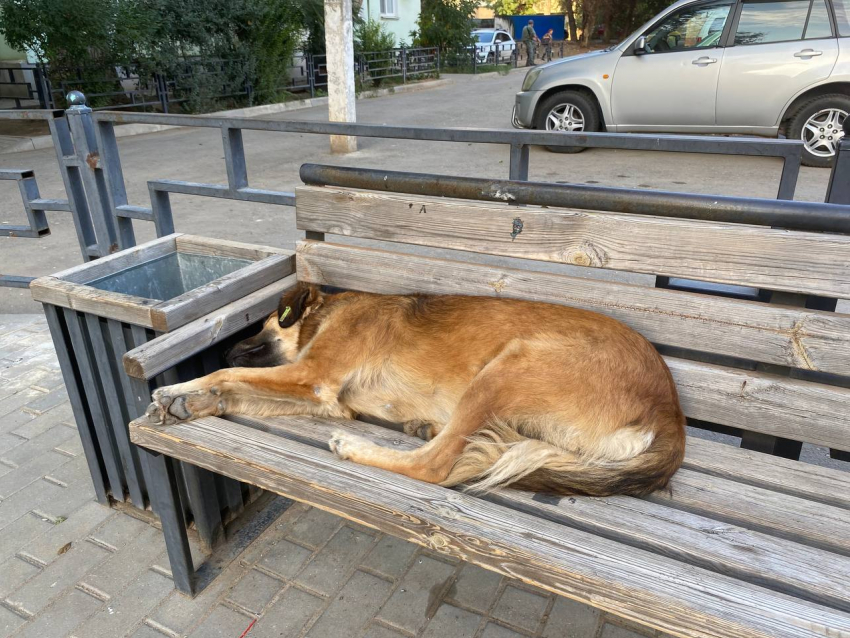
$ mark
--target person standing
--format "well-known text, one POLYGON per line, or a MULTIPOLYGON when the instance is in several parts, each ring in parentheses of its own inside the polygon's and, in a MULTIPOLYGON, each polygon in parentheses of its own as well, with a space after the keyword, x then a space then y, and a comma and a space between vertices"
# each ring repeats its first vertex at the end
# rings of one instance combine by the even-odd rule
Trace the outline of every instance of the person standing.
POLYGON ((533 27, 534 23, 533 20, 529 20, 527 25, 522 32, 522 40, 525 44, 527 57, 527 61, 526 66, 535 66, 536 50, 536 44, 540 41, 533 27))
POLYGON ((542 39, 542 44, 544 47, 544 52, 543 59, 548 62, 551 62, 552 58, 552 49, 553 33, 553 29, 550 28, 544 35, 542 39))

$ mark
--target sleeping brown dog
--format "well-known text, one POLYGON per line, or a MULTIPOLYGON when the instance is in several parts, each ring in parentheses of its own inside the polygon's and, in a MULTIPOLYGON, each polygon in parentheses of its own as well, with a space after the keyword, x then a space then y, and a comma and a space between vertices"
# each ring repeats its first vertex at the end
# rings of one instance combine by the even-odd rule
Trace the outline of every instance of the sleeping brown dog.
POLYGON ((361 414, 403 424, 407 433, 419 435, 429 442, 415 451, 393 451, 341 430, 332 435, 329 447, 342 458, 448 486, 464 483, 483 490, 504 486, 563 494, 644 494, 664 486, 682 463, 685 443, 684 418, 670 372, 653 346, 635 331, 606 316, 569 307, 507 299, 454 296, 391 296, 354 292, 323 294, 317 287, 300 284, 288 292, 258 335, 237 344, 226 356, 232 367, 192 381, 156 390, 147 417, 162 425, 212 415, 314 415, 352 419, 361 414))

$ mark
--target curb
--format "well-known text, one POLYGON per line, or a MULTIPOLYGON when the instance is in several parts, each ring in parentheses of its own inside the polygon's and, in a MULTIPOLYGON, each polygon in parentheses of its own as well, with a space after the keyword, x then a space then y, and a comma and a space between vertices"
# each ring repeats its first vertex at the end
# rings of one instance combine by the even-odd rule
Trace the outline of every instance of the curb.
MULTIPOLYGON (((328 104, 328 96, 300 100, 208 113, 203 115, 217 117, 251 117, 305 109, 328 104)), ((356 99, 366 99, 420 91, 447 86, 453 83, 454 79, 445 78, 361 92, 356 99)), ((48 135, 29 137, 0 136, 0 140, 20 140, 5 148, 0 148, 0 155, 54 147, 52 137, 48 135)), ((131 123, 114 127, 115 137, 125 137, 151 133, 184 127, 167 125, 135 124, 131 123)))

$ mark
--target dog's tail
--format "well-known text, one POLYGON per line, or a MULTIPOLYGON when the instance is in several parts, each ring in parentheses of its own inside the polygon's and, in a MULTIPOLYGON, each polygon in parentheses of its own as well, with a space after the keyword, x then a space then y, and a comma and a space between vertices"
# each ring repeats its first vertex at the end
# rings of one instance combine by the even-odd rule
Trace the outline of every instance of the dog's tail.
POLYGON ((589 457, 567 451, 546 442, 524 436, 511 426, 494 419, 473 435, 442 485, 453 486, 465 483, 470 491, 485 492, 500 487, 510 486, 519 489, 565 495, 607 496, 617 494, 643 495, 664 487, 683 461, 685 438, 682 426, 674 433, 659 432, 645 449, 631 457, 621 460, 608 460, 589 457))

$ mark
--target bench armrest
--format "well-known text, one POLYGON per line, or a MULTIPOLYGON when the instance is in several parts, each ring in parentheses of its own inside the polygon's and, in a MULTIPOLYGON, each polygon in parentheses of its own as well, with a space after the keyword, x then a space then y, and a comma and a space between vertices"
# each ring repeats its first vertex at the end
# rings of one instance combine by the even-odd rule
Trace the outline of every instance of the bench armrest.
POLYGON ((124 369, 129 376, 147 381, 170 368, 256 322, 264 319, 276 308, 283 293, 296 284, 296 275, 292 274, 198 319, 127 352, 123 358, 124 369))

